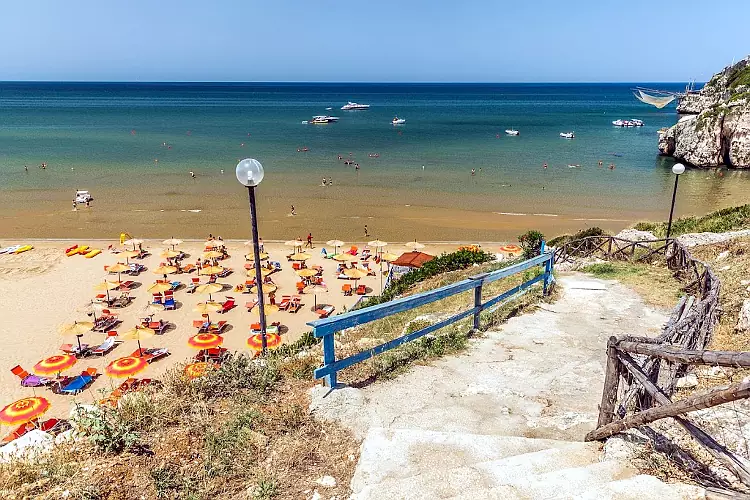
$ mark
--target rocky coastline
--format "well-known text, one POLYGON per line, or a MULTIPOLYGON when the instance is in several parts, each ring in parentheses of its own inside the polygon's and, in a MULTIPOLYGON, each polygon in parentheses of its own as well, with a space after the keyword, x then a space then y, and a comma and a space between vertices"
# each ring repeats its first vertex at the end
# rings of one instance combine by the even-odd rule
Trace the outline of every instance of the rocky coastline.
POLYGON ((708 168, 723 166, 740 169, 750 168, 750 56, 718 72, 698 93, 689 94, 680 100, 677 110, 681 115, 678 123, 667 129, 660 130, 658 146, 660 154, 671 157, 695 167, 708 168))

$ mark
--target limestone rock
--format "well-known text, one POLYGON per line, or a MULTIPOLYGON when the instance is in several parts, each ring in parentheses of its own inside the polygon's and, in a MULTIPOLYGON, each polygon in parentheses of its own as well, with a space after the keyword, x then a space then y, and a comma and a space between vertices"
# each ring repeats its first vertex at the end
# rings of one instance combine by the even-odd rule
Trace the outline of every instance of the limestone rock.
POLYGON ((692 388, 698 386, 698 378, 695 373, 691 373, 683 377, 678 378, 675 385, 679 388, 692 388))
POLYGON ((740 311, 739 316, 738 322, 736 327, 738 331, 745 332, 750 332, 750 299, 745 299, 742 307, 740 311))
POLYGON ((335 487, 337 483, 335 478, 331 476, 327 475, 326 475, 319 478, 315 481, 317 484, 328 488, 335 487))
POLYGON ((614 237, 631 241, 644 241, 653 240, 657 239, 655 235, 648 231, 642 231, 635 229, 624 229, 614 237))

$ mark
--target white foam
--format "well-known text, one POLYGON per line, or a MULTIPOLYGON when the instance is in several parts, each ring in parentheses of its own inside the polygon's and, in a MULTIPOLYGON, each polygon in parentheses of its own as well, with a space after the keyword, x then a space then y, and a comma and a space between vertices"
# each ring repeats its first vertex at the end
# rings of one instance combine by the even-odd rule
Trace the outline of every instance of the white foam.
POLYGON ((499 215, 516 216, 525 216, 528 214, 523 213, 519 213, 501 212, 494 212, 494 213, 499 215))
POLYGON ((556 214, 551 214, 539 213, 535 213, 534 216, 551 217, 557 217, 560 215, 556 214))
POLYGON ((574 221, 601 221, 622 222, 629 222, 626 220, 619 219, 599 218, 575 218, 574 221))

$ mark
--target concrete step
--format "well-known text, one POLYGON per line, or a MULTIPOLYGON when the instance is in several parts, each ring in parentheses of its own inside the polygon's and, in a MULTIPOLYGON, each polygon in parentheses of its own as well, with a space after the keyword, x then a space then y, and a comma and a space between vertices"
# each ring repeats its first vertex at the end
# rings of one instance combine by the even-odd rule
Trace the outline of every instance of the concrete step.
POLYGON ((463 498, 467 491, 475 495, 500 487, 505 498, 516 498, 515 494, 520 492, 519 498, 523 498, 524 491, 516 492, 516 484, 525 485, 528 478, 542 477, 563 470, 575 470, 595 464, 606 471, 614 468, 621 472, 621 467, 615 467, 608 463, 604 467, 597 463, 598 455, 594 450, 581 448, 580 443, 570 443, 567 447, 546 449, 477 464, 463 466, 445 470, 434 469, 407 478, 390 478, 377 483, 372 483, 359 490, 354 489, 357 499, 404 498, 463 498))
POLYGON ((705 500, 706 494, 703 488, 696 486, 678 483, 665 483, 654 476, 646 475, 638 475, 633 477, 604 484, 595 490, 585 492, 579 498, 587 500, 641 500, 649 498, 661 500, 705 500))
POLYGON ((371 428, 363 443, 359 462, 351 484, 353 491, 357 492, 370 485, 376 484, 388 479, 406 478, 429 472, 442 471, 550 449, 566 449, 568 453, 590 456, 592 462, 597 460, 598 445, 592 443, 572 442, 509 436, 485 435, 455 432, 430 431, 418 429, 395 429, 371 428))

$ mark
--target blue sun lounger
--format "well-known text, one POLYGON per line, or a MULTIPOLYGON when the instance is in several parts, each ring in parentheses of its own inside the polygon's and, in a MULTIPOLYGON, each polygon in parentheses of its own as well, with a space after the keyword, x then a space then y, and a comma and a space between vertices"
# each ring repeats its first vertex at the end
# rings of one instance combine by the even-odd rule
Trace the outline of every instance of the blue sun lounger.
POLYGON ((93 377, 89 375, 83 375, 83 374, 73 378, 73 379, 60 389, 60 393, 65 394, 70 394, 74 395, 79 393, 89 384, 93 381, 93 377))

